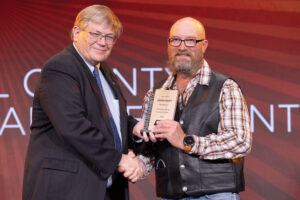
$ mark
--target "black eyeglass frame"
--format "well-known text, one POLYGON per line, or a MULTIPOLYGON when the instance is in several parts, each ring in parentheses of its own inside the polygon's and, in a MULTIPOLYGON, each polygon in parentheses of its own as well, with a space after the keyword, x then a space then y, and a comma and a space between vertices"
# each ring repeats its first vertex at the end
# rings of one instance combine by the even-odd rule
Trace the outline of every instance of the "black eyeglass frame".
POLYGON ((190 38, 192 39, 186 39, 172 38, 168 38, 168 44, 174 47, 179 47, 183 41, 185 43, 183 44, 187 47, 194 47, 198 44, 197 43, 204 41, 206 39, 199 39, 201 40, 194 39, 190 38), (192 40, 195 41, 195 44, 191 46, 186 45, 186 41, 188 40, 192 40), (177 45, 173 45, 171 44, 171 40, 174 40, 175 39, 179 41, 180 39, 180 43, 177 45))

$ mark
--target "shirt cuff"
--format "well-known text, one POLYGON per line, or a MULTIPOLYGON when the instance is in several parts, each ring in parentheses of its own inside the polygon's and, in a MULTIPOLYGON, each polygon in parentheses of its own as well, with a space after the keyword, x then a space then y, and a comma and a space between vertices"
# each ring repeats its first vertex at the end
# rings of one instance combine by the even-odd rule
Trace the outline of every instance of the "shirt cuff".
POLYGON ((143 141, 144 140, 134 135, 133 138, 134 142, 137 143, 142 143, 143 141))

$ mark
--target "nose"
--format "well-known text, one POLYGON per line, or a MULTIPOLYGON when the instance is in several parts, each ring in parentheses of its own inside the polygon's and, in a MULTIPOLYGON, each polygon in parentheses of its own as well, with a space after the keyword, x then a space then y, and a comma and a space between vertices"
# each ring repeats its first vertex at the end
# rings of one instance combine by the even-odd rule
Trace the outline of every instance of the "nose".
POLYGON ((186 50, 187 49, 185 45, 185 42, 183 41, 181 41, 181 43, 178 47, 179 50, 186 50))
POLYGON ((102 38, 99 38, 97 42, 99 42, 97 43, 103 46, 107 45, 106 44, 106 42, 105 37, 100 37, 102 38))

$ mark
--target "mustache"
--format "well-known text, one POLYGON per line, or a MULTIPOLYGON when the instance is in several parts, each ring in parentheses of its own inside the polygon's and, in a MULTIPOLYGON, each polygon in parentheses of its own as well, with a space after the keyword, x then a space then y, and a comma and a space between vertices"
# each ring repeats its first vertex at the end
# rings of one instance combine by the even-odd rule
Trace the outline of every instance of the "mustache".
POLYGON ((185 56, 191 56, 189 57, 193 56, 188 52, 177 52, 177 54, 176 52, 174 56, 176 56, 174 57, 182 55, 185 56))

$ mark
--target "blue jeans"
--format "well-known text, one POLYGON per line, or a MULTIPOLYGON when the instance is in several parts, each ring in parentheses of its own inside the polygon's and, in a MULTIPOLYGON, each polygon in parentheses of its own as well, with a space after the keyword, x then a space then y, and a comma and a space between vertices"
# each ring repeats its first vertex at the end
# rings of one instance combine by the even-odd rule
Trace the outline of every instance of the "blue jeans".
MULTIPOLYGON (((218 193, 209 195, 205 195, 200 197, 189 197, 178 199, 179 200, 240 200, 239 195, 235 193, 227 192, 225 193, 218 193)), ((174 199, 169 199, 163 198, 163 200, 172 200, 174 199)))

